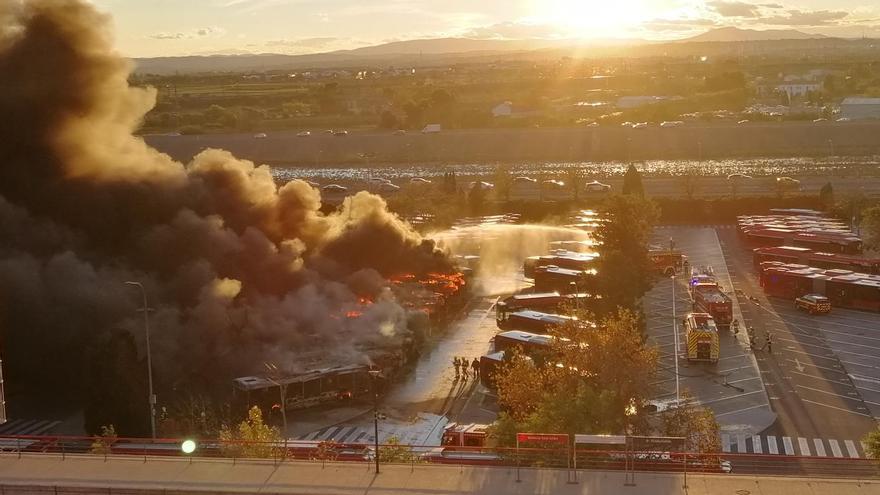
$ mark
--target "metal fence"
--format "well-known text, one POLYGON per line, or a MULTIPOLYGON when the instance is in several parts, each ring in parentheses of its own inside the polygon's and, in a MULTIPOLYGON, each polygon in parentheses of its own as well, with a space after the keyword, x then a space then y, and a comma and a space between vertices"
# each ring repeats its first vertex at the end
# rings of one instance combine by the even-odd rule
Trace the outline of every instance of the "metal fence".
MULTIPOLYGON (((544 468, 567 469, 575 479, 580 472, 617 470, 630 472, 724 473, 754 475, 790 475, 841 478, 880 479, 880 463, 873 459, 756 454, 722 453, 705 454, 638 450, 598 450, 567 447, 536 448, 441 447, 392 444, 380 444, 378 453, 380 464, 406 464, 414 469, 437 464, 468 466, 496 466, 525 469, 544 468)), ((297 462, 320 463, 325 466, 334 463, 363 463, 366 469, 372 469, 376 454, 374 446, 370 444, 291 440, 284 442, 226 442, 216 439, 194 439, 197 448, 189 455, 183 452, 181 439, 112 438, 64 436, 0 436, 0 454, 22 456, 53 455, 65 459, 69 456, 85 456, 102 457, 107 461, 117 458, 138 458, 146 462, 170 458, 188 458, 192 463, 202 459, 225 459, 232 463, 247 460, 276 463, 297 462)))

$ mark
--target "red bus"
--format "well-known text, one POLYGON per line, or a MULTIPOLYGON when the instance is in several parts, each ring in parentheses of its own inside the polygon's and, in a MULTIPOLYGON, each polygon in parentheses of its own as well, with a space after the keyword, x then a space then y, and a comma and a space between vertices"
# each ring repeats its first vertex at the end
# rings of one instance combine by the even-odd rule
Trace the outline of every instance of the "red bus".
POLYGON ((778 262, 764 262, 761 266, 760 282, 766 294, 792 300, 806 294, 819 294, 829 298, 833 307, 880 311, 880 276, 836 269, 824 269, 794 264, 785 264, 778 262))
POLYGON ((814 251, 807 248, 792 246, 777 246, 773 247, 761 247, 753 249, 753 260, 756 267, 760 268, 761 263, 767 261, 778 261, 791 264, 798 264, 827 269, 839 269, 871 274, 880 274, 880 258, 872 258, 853 255, 821 252, 814 251))
POLYGON ((826 231, 800 231, 788 228, 756 228, 744 230, 743 234, 748 242, 756 246, 790 246, 801 247, 824 252, 837 253, 858 254, 862 252, 862 240, 850 232, 826 231))
POLYGON ((540 292, 546 292, 557 291, 564 294, 578 293, 584 291, 592 291, 594 284, 596 270, 590 270, 586 271, 567 269, 552 265, 535 267, 534 282, 534 290, 540 292))
POLYGON ((494 352, 505 351, 514 347, 520 347, 525 355, 531 355, 535 353, 544 353, 551 349, 554 337, 543 334, 536 334, 529 332, 517 330, 512 330, 499 333, 494 338, 494 352))

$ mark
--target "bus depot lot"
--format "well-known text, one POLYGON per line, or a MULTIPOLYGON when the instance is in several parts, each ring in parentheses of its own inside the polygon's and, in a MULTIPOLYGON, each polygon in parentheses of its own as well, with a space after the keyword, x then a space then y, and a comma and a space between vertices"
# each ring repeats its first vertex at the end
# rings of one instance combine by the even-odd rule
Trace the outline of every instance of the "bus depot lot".
POLYGON ((740 240, 734 227, 719 226, 716 230, 721 242, 742 311, 744 325, 754 327, 756 336, 756 357, 773 409, 778 415, 778 422, 766 433, 777 435, 858 440, 876 426, 876 417, 880 415, 880 329, 880 314, 834 308, 830 314, 813 316, 795 309, 793 300, 766 297, 759 283, 750 248, 740 240), (772 351, 765 346, 768 333, 772 336, 772 351))
MULTIPOLYGON (((675 356, 679 354, 679 388, 686 391, 699 403, 713 410, 722 429, 747 435, 760 433, 775 421, 754 355, 749 348, 744 331, 737 335, 725 328, 719 328, 720 357, 717 363, 690 363, 684 358, 685 336, 681 321, 692 309, 691 299, 687 291, 687 275, 679 274, 674 281, 665 277, 660 277, 643 300, 647 321, 648 341, 658 346, 660 357, 659 372, 654 385, 654 395, 657 400, 675 399, 675 356), (679 350, 676 354, 674 328, 678 330, 679 350), (673 316, 673 282, 675 286, 675 315, 673 316)), ((724 290, 729 293, 732 284, 715 230, 710 227, 675 227, 657 227, 652 244, 668 247, 671 238, 676 247, 688 256, 691 267, 711 266, 724 290)), ((734 299, 734 318, 743 321, 738 302, 734 299)))

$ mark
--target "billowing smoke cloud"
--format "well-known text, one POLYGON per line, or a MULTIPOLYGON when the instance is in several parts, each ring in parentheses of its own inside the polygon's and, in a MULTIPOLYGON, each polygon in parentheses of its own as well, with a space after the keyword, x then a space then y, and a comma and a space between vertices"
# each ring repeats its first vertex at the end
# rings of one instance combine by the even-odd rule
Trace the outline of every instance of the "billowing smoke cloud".
POLYGON ((12 375, 45 378, 59 384, 78 375, 69 366, 96 334, 111 328, 123 328, 142 339, 138 292, 124 281, 142 281, 150 301, 156 374, 164 381, 229 385, 226 379, 260 369, 267 360, 293 371, 338 357, 350 360, 364 347, 390 345, 403 338, 408 316, 383 282, 387 276, 409 271, 449 270, 448 258, 387 210, 382 199, 362 192, 352 197, 338 214, 321 214, 319 193, 301 180, 277 188, 267 167, 237 159, 225 151, 205 150, 186 166, 151 148, 132 134, 155 101, 155 90, 128 86, 130 64, 112 51, 107 19, 82 0, 0 0, 0 321, 5 359, 12 375), (360 318, 344 318, 363 295, 374 300, 360 318))

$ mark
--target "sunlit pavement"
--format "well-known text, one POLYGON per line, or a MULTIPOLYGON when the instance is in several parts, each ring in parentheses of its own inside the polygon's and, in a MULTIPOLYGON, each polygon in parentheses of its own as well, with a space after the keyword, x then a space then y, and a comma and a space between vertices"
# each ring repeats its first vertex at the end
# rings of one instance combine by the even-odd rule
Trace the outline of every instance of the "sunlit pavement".
MULTIPOLYGON (((685 337, 681 321, 692 309, 685 276, 680 274, 675 281, 675 318, 673 318, 672 279, 660 278, 643 300, 647 321, 649 342, 658 346, 660 354, 660 372, 655 383, 655 398, 666 400, 675 398, 675 352, 673 322, 679 333, 679 378, 681 390, 687 390, 697 402, 712 409, 724 431, 737 433, 749 437, 766 429, 775 421, 775 414, 771 411, 755 358, 749 349, 743 332, 736 336, 729 330, 720 330, 720 358, 717 364, 701 363, 689 363, 683 356, 685 337)), ((652 243, 668 247, 670 237, 674 240, 676 247, 688 256, 691 267, 712 266, 724 290, 729 292, 732 285, 718 239, 712 227, 657 227, 652 243)), ((733 316, 742 322, 742 315, 735 301, 733 316)))

